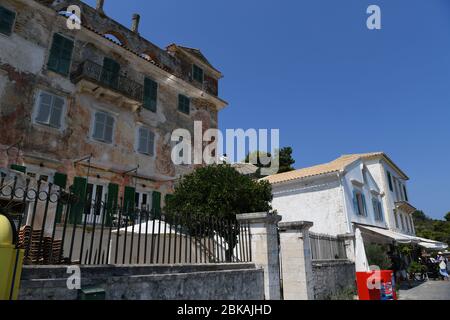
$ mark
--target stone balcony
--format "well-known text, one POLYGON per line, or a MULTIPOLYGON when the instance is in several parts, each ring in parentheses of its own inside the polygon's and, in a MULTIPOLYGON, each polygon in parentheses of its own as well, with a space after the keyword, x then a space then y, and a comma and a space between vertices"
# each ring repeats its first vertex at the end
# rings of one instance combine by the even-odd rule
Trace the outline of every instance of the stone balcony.
POLYGON ((71 78, 74 83, 78 85, 78 91, 83 92, 88 92, 95 95, 98 98, 113 101, 115 105, 131 107, 134 111, 143 105, 143 86, 135 81, 123 75, 113 73, 103 68, 103 66, 89 60, 86 60, 79 65, 76 71, 72 73, 71 78))

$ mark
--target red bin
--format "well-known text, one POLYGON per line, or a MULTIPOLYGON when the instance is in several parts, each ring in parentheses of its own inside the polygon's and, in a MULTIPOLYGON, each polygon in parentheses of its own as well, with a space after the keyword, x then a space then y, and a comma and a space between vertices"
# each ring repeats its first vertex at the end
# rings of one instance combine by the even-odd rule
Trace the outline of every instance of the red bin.
POLYGON ((359 300, 397 300, 397 297, 395 289, 395 283, 394 274, 392 270, 373 270, 375 271, 363 272, 356 272, 356 277, 359 300))

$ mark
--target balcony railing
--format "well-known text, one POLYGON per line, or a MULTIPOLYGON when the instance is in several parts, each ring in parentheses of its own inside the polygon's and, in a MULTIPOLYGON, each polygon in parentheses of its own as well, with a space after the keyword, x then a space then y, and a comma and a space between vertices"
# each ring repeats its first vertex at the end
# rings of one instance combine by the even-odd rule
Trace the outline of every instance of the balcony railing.
POLYGON ((72 80, 76 83, 82 80, 89 80, 107 88, 117 92, 131 99, 141 102, 143 101, 143 85, 140 84, 120 74, 107 70, 100 65, 89 60, 87 60, 80 64, 77 70, 72 75, 72 80))

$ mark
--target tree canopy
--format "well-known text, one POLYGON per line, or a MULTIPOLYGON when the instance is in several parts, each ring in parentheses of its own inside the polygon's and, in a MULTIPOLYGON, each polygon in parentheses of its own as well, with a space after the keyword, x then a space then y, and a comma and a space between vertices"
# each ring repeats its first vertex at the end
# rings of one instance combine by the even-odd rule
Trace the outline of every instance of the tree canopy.
POLYGON ((429 217, 422 211, 417 211, 413 213, 413 217, 417 236, 450 244, 450 227, 449 214, 445 215, 446 221, 440 220, 435 220, 429 217))
POLYGON ((271 204, 272 198, 271 185, 265 181, 256 181, 247 176, 243 175, 238 172, 228 164, 221 164, 202 167, 195 170, 194 172, 183 177, 180 182, 176 185, 174 194, 169 199, 165 209, 168 214, 178 214, 188 216, 211 216, 221 219, 234 219, 236 214, 256 212, 268 212, 272 210, 271 204))
MULTIPOLYGON (((292 156, 293 151, 291 147, 284 147, 279 150, 278 155, 279 168, 277 173, 281 173, 295 170, 296 169, 292 166, 295 162, 292 156)), ((254 151, 247 154, 246 158, 245 158, 244 162, 249 163, 252 156, 257 159, 257 163, 255 165, 259 168, 269 168, 271 165, 271 163, 267 164, 262 163, 261 158, 272 158, 273 162, 273 157, 270 153, 259 151, 254 151)), ((258 171, 257 177, 261 177, 258 171)))

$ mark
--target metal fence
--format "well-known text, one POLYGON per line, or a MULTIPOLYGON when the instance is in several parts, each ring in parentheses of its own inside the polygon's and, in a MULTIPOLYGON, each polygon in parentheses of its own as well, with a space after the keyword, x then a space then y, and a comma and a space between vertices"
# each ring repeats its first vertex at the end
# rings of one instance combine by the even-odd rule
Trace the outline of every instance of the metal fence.
POLYGON ((251 234, 248 224, 240 223, 235 220, 225 220, 212 217, 201 217, 174 215, 166 215, 158 210, 152 210, 145 206, 129 208, 123 206, 123 199, 118 199, 117 204, 113 205, 108 201, 79 199, 75 194, 61 190, 53 185, 42 181, 34 182, 29 179, 20 179, 16 176, 9 180, 2 175, 0 179, 0 213, 12 218, 18 233, 17 247, 25 249, 25 264, 84 264, 88 265, 111 264, 154 264, 251 262, 251 234), (74 216, 75 208, 79 212, 81 207, 82 216, 74 216), (95 218, 89 218, 93 214, 95 218))
POLYGON ((309 235, 311 248, 312 260, 334 260, 347 259, 346 251, 345 246, 345 240, 335 237, 327 235, 311 233, 309 235))

